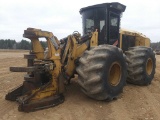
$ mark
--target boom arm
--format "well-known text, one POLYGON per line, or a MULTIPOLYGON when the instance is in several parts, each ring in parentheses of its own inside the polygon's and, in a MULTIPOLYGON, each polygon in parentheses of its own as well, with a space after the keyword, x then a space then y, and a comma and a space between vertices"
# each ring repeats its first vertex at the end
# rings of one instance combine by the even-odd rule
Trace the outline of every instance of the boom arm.
POLYGON ((27 112, 45 108, 47 107, 54 106, 63 102, 64 98, 62 94, 64 91, 64 81, 69 81, 72 76, 74 75, 76 66, 76 62, 81 55, 85 52, 85 50, 89 48, 97 45, 98 35, 97 31, 93 33, 86 39, 81 39, 81 38, 80 34, 75 33, 71 35, 68 36, 67 39, 60 44, 56 37, 50 32, 39 30, 41 29, 29 28, 25 30, 23 36, 30 39, 32 43, 32 49, 29 55, 25 55, 25 58, 28 59, 28 66, 26 67, 12 67, 9 69, 13 72, 26 72, 28 73, 24 76, 24 80, 23 85, 22 85, 9 92, 6 96, 6 100, 10 100, 15 101, 16 99, 19 103, 19 110, 27 112), (47 57, 44 56, 44 49, 41 44, 39 40, 40 37, 46 38, 48 47, 47 57))

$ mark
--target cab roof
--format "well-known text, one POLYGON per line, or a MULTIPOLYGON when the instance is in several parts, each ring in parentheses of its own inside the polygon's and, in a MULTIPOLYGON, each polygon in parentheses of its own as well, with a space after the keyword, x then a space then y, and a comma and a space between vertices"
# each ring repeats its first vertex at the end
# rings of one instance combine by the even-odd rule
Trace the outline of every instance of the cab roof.
POLYGON ((106 3, 98 4, 86 7, 80 9, 80 14, 85 11, 90 9, 97 8, 105 7, 108 8, 113 8, 121 12, 124 12, 126 8, 126 6, 120 3, 116 2, 111 2, 113 3, 106 3))

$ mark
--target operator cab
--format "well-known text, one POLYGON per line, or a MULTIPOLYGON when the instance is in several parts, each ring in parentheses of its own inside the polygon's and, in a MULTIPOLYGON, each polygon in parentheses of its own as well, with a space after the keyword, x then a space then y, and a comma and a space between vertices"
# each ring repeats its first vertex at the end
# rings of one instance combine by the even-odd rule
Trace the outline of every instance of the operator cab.
POLYGON ((117 40, 119 40, 119 36, 120 18, 123 11, 124 13, 126 6, 123 5, 119 3, 115 2, 111 3, 107 3, 95 5, 83 8, 80 9, 80 13, 82 16, 83 31, 83 35, 93 32, 97 29, 98 31, 98 44, 108 44, 112 45, 116 42, 116 40, 118 44, 119 43, 117 40))

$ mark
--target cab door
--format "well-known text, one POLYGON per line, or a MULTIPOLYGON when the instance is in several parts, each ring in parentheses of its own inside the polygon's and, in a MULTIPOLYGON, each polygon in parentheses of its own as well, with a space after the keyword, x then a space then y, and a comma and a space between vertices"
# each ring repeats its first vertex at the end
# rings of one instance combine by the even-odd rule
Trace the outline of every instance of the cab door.
POLYGON ((113 12, 109 11, 109 15, 108 26, 108 31, 109 29, 108 34, 108 41, 109 39, 108 43, 111 45, 119 46, 119 31, 120 19, 120 15, 113 12))

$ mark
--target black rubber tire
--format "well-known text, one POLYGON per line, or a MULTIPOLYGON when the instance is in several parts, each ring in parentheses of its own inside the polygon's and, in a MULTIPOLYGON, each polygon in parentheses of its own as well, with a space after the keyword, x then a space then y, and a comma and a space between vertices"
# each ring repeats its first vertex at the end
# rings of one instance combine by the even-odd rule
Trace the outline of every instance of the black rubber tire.
POLYGON ((137 47, 133 47, 129 48, 129 50, 125 52, 128 65, 128 70, 127 68, 128 74, 127 81, 130 83, 137 85, 149 85, 154 77, 156 65, 156 61, 155 54, 152 49, 153 48, 148 47, 138 46, 137 47), (152 66, 149 73, 148 75, 146 68, 147 69, 148 62, 147 62, 148 60, 152 61, 152 66))
POLYGON ((123 53, 121 49, 111 45, 100 45, 90 50, 85 51, 81 58, 79 60, 79 65, 76 69, 76 70, 78 74, 78 82, 81 87, 81 90, 88 96, 94 99, 99 100, 107 100, 109 101, 117 97, 123 90, 123 88, 126 83, 127 71, 125 58, 123 57, 123 53), (110 67, 115 63, 119 64, 120 68, 120 74, 119 81, 117 85, 112 85, 109 81, 110 67))

